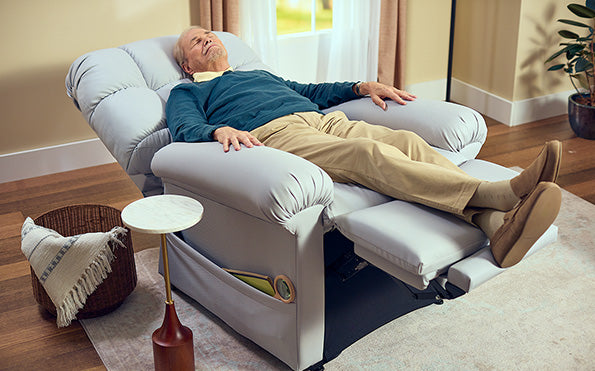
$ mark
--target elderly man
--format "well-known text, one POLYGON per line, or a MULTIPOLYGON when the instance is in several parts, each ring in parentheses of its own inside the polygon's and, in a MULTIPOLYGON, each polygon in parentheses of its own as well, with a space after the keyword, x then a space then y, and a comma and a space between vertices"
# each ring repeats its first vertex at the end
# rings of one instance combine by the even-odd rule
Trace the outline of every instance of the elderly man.
POLYGON ((302 84, 285 80, 265 71, 233 71, 228 62, 226 49, 214 33, 199 27, 192 27, 181 34, 174 49, 174 56, 184 72, 193 77, 195 82, 176 86, 171 92, 166 108, 168 126, 175 141, 219 141, 226 152, 232 147, 237 151, 243 145, 248 148, 265 145, 292 153, 311 161, 327 172, 334 181, 356 183, 398 199, 414 202, 452 213, 481 228, 491 240, 492 252, 500 267, 508 267, 517 263, 553 222, 560 208, 561 192, 556 183, 562 147, 559 141, 548 142, 536 160, 521 174, 509 181, 487 182, 471 177, 434 150, 422 139, 412 132, 392 129, 359 121, 350 121, 341 111, 323 115, 322 109, 367 95, 382 109, 386 109, 386 98, 403 105, 417 97, 409 93, 377 82, 357 82, 302 84))

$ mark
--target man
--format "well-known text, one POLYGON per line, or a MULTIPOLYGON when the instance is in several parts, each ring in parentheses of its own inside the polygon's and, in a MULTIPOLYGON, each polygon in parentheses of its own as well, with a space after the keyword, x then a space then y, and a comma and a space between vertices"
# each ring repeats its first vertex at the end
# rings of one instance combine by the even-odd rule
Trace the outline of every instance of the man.
POLYGON ((166 108, 168 126, 175 141, 219 141, 226 152, 232 147, 239 151, 242 145, 248 148, 265 145, 296 154, 316 164, 328 173, 334 181, 356 183, 398 199, 414 202, 452 213, 481 228, 491 240, 491 250, 500 267, 509 267, 520 261, 535 242, 555 220, 561 203, 561 192, 556 183, 561 153, 560 141, 548 142, 538 157, 523 173, 509 181, 487 182, 471 177, 435 151, 422 139, 412 132, 392 129, 359 121, 349 121, 341 111, 325 115, 319 110, 369 94, 375 104, 386 110, 386 98, 402 104, 415 99, 414 95, 377 82, 302 84, 285 80, 264 71, 232 71, 227 59, 227 51, 215 34, 199 27, 192 27, 181 34, 173 54, 181 67, 196 83, 178 85, 171 92, 166 108))

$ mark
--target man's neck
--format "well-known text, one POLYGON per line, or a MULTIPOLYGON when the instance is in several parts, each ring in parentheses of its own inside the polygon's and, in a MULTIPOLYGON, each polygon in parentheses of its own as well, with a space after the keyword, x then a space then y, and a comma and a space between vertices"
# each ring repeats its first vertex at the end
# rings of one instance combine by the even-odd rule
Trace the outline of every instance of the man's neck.
POLYGON ((225 71, 230 68, 230 66, 227 60, 221 61, 217 60, 219 61, 215 61, 210 65, 209 65, 206 71, 203 72, 220 72, 225 71))

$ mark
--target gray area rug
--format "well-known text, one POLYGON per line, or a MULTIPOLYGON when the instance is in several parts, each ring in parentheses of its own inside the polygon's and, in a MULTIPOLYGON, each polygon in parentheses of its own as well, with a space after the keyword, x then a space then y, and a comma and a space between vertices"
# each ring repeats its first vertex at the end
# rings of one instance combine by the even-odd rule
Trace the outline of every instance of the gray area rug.
MULTIPOLYGON (((325 365, 327 370, 595 370, 595 365, 595 206, 563 190, 563 205, 555 224, 560 228, 558 241, 536 253, 522 262, 468 294, 440 305, 433 305, 405 315, 380 328, 347 349, 338 357, 325 365)), ((108 370, 153 370, 151 333, 161 325, 164 311, 164 286, 162 278, 157 272, 159 250, 155 248, 135 254, 139 281, 136 289, 118 310, 106 316, 80 321, 108 370)), ((174 300, 180 321, 193 330, 196 370, 288 370, 284 364, 250 341, 239 335, 208 311, 180 292, 174 292, 174 300)))

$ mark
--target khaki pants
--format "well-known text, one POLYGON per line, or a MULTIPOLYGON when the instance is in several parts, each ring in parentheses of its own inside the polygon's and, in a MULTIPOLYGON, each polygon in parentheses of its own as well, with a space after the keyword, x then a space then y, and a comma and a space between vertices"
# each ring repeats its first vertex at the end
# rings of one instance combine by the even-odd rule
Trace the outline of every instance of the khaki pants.
POLYGON ((301 112, 276 119, 250 132, 265 145, 292 153, 308 160, 322 168, 335 182, 356 183, 397 199, 415 202, 458 215, 469 222, 473 213, 464 209, 479 185, 481 181, 468 175, 433 149, 417 134, 403 130, 395 130, 361 121, 349 121, 342 112, 335 112, 325 115, 314 112, 301 112))

